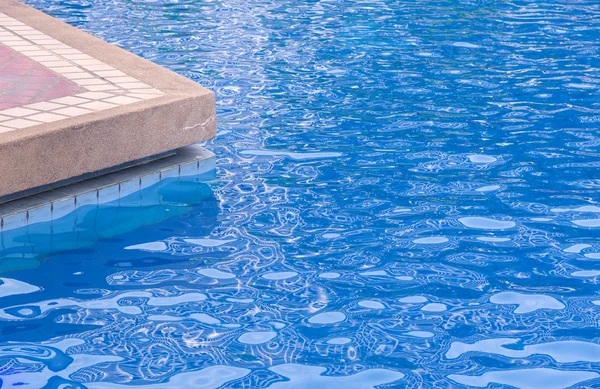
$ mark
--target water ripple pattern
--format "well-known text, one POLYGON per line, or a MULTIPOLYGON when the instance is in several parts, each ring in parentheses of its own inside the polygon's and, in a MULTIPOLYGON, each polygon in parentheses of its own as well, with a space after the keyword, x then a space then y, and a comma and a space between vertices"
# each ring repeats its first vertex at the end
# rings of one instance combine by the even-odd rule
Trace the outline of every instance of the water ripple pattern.
POLYGON ((29 4, 207 86, 218 95, 219 136, 205 145, 218 156, 217 180, 210 181, 211 199, 186 202, 174 191, 165 207, 119 208, 120 223, 95 223, 98 237, 82 243, 80 234, 3 236, 0 264, 0 377, 3 388, 306 388, 600 388, 600 7, 597 0, 513 1, 278 0, 154 1, 94 0, 26 0, 29 4), (44 244, 51 246, 42 257, 36 247, 44 244), (136 221, 135 228, 119 228, 136 221))

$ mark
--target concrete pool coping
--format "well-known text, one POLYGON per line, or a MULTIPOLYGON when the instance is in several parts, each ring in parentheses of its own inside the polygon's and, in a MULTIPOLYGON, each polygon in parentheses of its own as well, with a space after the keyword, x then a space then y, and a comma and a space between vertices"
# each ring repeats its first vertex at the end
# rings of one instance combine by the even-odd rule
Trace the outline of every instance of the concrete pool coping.
MULTIPOLYGON (((98 82, 90 83, 115 89, 103 91, 79 84, 86 92, 80 95, 90 99, 78 107, 85 106, 88 112, 79 116, 62 116, 43 110, 34 114, 36 118, 55 118, 59 116, 60 120, 32 124, 28 117, 16 116, 0 122, 0 162, 0 203, 15 195, 48 185, 168 152, 198 142, 214 138, 216 134, 216 118, 214 94, 191 80, 99 39, 15 0, 0 0, 0 13, 5 15, 3 28, 5 32, 28 40, 20 47, 37 48, 68 63, 64 68, 50 68, 60 75, 87 73, 98 82), (61 53, 83 53, 81 58, 89 56, 107 66, 97 69, 114 69, 125 74, 123 84, 101 75, 104 70, 96 71, 93 66, 78 65, 87 61, 69 60, 75 56, 61 53), (19 34, 26 32, 26 26, 59 42, 55 44, 48 39, 38 41, 47 41, 52 44, 37 43, 19 34), (31 123, 25 128, 7 128, 2 123, 31 123), (64 73, 64 69, 74 68, 74 73, 64 73), (110 106, 97 110, 87 107, 110 106), (140 83, 130 82, 133 77, 140 83), (73 50, 64 49, 65 45, 73 50)), ((18 111, 8 109, 0 112, 5 118, 18 111)), ((62 104, 67 101, 56 99, 62 104)))

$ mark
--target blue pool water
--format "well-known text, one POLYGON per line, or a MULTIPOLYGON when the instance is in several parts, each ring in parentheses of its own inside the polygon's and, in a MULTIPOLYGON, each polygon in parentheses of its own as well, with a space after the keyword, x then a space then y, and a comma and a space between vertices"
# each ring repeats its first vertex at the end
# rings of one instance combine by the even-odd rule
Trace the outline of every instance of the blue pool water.
POLYGON ((123 209, 113 204, 80 228, 97 232, 97 238, 79 241, 71 235, 23 234, 9 238, 36 252, 9 249, 4 236, 0 293, 0 375, 4 388, 275 388, 422 388, 503 387, 555 389, 600 387, 600 4, 594 0, 547 1, 246 0, 218 1, 28 0, 31 5, 182 74, 215 91, 218 100, 219 136, 205 146, 218 155, 217 179, 204 184, 164 186, 155 205, 130 207, 128 217, 115 218, 123 209), (31 249, 42 238, 46 249, 31 249))

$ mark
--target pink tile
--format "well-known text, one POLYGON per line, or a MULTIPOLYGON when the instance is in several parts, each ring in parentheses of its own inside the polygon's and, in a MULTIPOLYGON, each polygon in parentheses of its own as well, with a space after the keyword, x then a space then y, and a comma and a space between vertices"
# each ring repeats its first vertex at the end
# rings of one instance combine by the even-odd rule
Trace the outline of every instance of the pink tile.
POLYGON ((65 97, 85 91, 85 89, 27 57, 6 46, 0 45, 0 109, 6 109, 32 103, 40 102, 56 98, 65 97))
POLYGON ((35 97, 39 95, 40 94, 40 90, 22 89, 17 89, 19 90, 14 90, 10 92, 7 92, 2 95, 4 97, 10 96, 11 97, 35 97))
POLYGON ((27 82, 36 84, 39 83, 51 84, 56 82, 56 75, 53 75, 49 76, 40 76, 30 77, 27 81, 27 82))
POLYGON ((0 110, 8 109, 16 106, 18 106, 12 103, 8 103, 0 102, 0 110))
POLYGON ((31 69, 21 68, 16 68, 2 67, 4 68, 0 69, 5 76, 10 76, 25 75, 29 73, 31 69))
POLYGON ((15 59, 9 63, 7 63, 3 65, 3 69, 16 68, 23 68, 32 69, 35 65, 29 58, 25 57, 28 61, 24 61, 19 59, 15 59))
POLYGON ((0 102, 3 103, 11 103, 16 104, 13 106, 17 106, 27 104, 31 99, 30 97, 22 96, 7 96, 3 95, 1 96, 0 97, 0 102))
POLYGON ((32 71, 31 74, 32 76, 39 77, 55 77, 56 75, 57 74, 48 69, 43 67, 39 68, 37 68, 32 71))
POLYGON ((12 89, 7 91, 3 93, 1 97, 4 99, 7 99, 11 97, 20 97, 31 96, 31 92, 32 93, 36 94, 40 92, 38 91, 22 89, 18 88, 20 89, 12 89))
POLYGON ((29 78, 24 78, 24 80, 16 83, 14 84, 14 88, 17 89, 30 89, 39 90, 44 89, 51 85, 55 83, 55 80, 46 78, 45 77, 46 81, 42 83, 37 83, 31 82, 29 81, 33 81, 29 78))

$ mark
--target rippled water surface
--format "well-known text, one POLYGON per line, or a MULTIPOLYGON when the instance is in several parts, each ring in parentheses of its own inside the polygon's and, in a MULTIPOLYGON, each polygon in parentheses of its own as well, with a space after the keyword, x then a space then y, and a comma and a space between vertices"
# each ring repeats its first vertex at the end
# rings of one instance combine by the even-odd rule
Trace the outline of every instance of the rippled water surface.
MULTIPOLYGON (((172 199, 159 218, 154 207, 141 207, 131 212, 147 222, 78 244, 55 235, 49 253, 28 255, 28 262, 13 261, 22 253, 4 249, 0 289, 0 376, 6 388, 198 388, 416 388, 505 387, 550 389, 600 386, 600 4, 596 1, 394 1, 217 0, 213 1, 29 0, 30 4, 205 85, 218 95, 219 136, 205 146, 218 155, 217 178, 206 185, 203 198, 172 199)), ((36 235, 11 238, 35 244, 36 235)), ((170 189, 175 194, 194 189, 170 189)))

